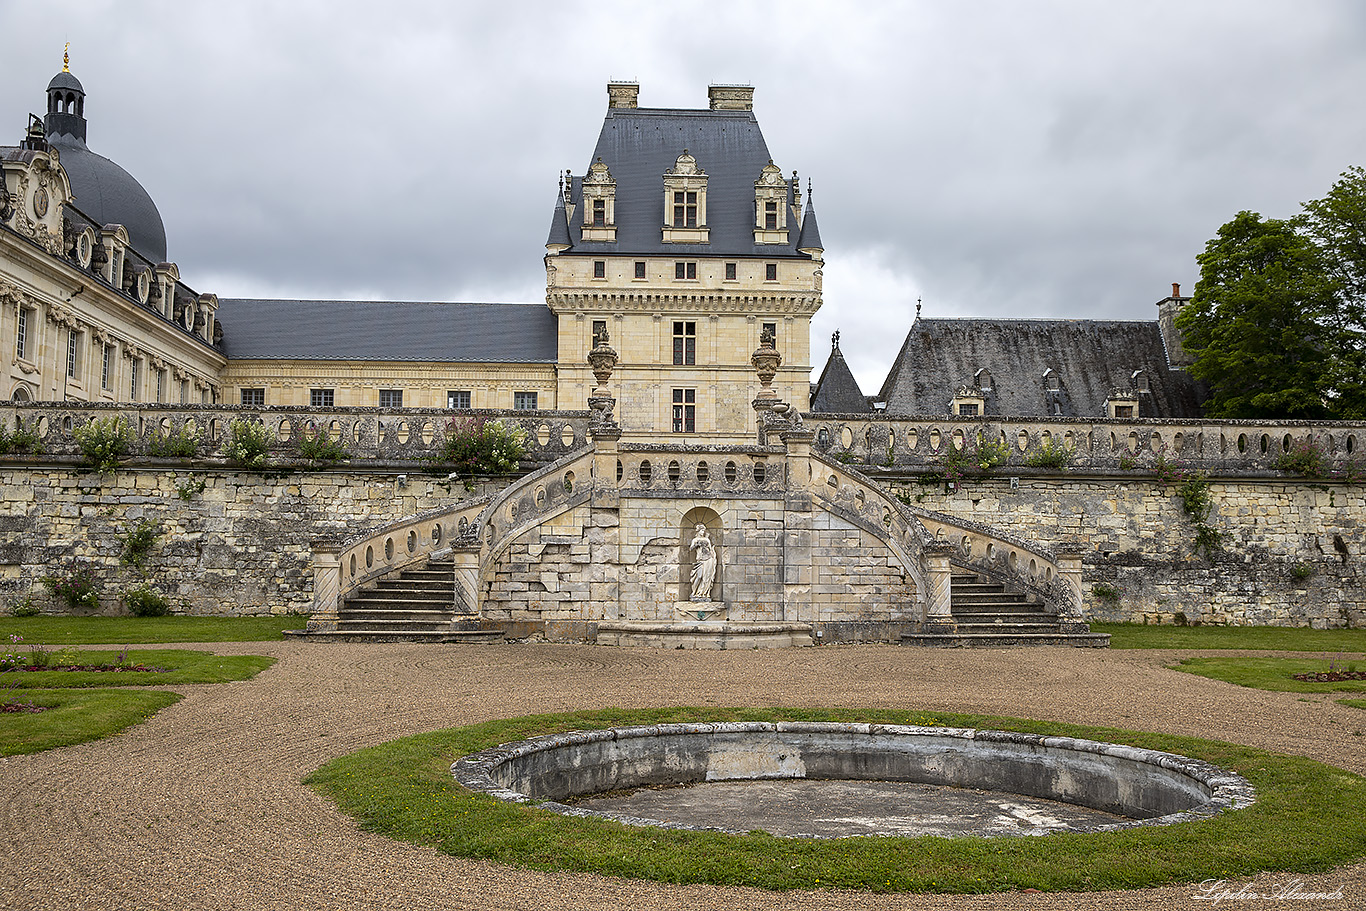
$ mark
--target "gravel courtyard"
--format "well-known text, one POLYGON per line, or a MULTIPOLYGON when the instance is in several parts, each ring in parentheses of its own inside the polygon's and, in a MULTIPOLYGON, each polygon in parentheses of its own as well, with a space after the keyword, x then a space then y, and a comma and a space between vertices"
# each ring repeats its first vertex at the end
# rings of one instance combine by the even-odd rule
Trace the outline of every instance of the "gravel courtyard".
MULTIPOLYGON (((270 654, 281 661, 251 682, 173 688, 187 696, 146 723, 108 740, 0 761, 5 865, 0 870, 0 906, 21 909, 486 909, 838 909, 1154 909, 1215 907, 1193 884, 1131 892, 970 896, 883 896, 844 892, 771 893, 739 888, 663 885, 576 874, 546 874, 456 858, 363 833, 299 781, 332 757, 407 734, 522 714, 617 706, 708 705, 889 707, 993 713, 1192 735, 1308 756, 1366 775, 1366 711, 1337 705, 1330 696, 1259 692, 1168 670, 1172 652, 1040 648, 1008 651, 920 650, 889 646, 825 647, 763 652, 669 651, 544 644, 446 646, 279 643, 188 645, 220 653, 270 654)), ((1265 895, 1301 884, 1301 893, 1342 891, 1340 900, 1224 901, 1219 907, 1366 908, 1366 863, 1319 876, 1270 874, 1229 884, 1265 895)))

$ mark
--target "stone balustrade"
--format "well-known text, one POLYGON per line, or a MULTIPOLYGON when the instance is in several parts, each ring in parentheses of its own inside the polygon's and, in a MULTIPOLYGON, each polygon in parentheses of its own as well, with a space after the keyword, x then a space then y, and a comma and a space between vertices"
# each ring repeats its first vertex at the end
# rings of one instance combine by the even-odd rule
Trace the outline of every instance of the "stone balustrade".
POLYGON ((885 489, 853 468, 812 453, 811 490, 826 509, 883 537, 902 561, 925 595, 927 623, 950 621, 951 566, 982 573, 1037 598, 1053 612, 1069 617, 1080 616, 1080 558, 1069 554, 1062 557, 1003 532, 957 518, 912 507, 887 494, 885 489))
POLYGON ((493 497, 485 496, 442 507, 383 526, 336 545, 315 543, 313 547, 314 589, 313 611, 308 629, 315 630, 335 629, 339 608, 350 594, 370 583, 408 567, 424 564, 431 558, 444 555, 469 537, 493 497))
POLYGON ((1151 465, 1159 455, 1188 466, 1215 471, 1271 471, 1278 457, 1307 440, 1315 442, 1327 461, 1337 464, 1364 459, 1359 447, 1366 444, 1366 422, 1270 422, 1202 420, 1103 420, 1068 418, 892 418, 857 415, 804 415, 805 427, 816 434, 812 446, 827 457, 874 466, 898 468, 934 467, 950 454, 983 441, 999 445, 1007 455, 1002 466, 1026 468, 1049 445, 1071 449, 1070 467, 1104 471, 1151 465))
POLYGON ((767 494, 781 497, 786 485, 786 450, 781 446, 717 446, 705 447, 662 444, 623 444, 617 449, 616 472, 616 488, 626 496, 668 496, 689 495, 711 497, 745 493, 767 494))
POLYGON ((593 487, 593 451, 589 448, 583 448, 511 484, 497 495, 480 515, 477 527, 472 533, 478 536, 481 586, 486 572, 491 570, 496 559, 519 534, 590 499, 593 487))
POLYGON ((344 445, 352 461, 408 463, 430 461, 442 442, 448 423, 472 419, 494 419, 526 429, 529 452, 523 463, 534 466, 549 463, 587 443, 588 411, 536 411, 482 410, 453 412, 439 409, 328 408, 193 405, 50 403, 18 404, 0 404, 0 420, 7 429, 25 428, 38 434, 44 457, 78 457, 82 454, 72 430, 97 419, 124 418, 133 439, 133 455, 150 455, 154 438, 189 431, 200 436, 196 458, 219 459, 234 420, 261 422, 270 430, 271 460, 278 463, 297 458, 300 442, 323 435, 344 445))

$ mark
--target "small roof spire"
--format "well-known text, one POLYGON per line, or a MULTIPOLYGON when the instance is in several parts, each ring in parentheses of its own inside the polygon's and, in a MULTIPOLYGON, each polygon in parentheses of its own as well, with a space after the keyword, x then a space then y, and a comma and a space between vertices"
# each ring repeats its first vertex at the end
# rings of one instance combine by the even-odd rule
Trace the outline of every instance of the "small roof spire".
POLYGON ((832 335, 832 353, 839 351, 839 344, 840 334, 839 330, 835 330, 832 335))
POLYGON ((69 67, 69 51, 70 43, 66 41, 63 56, 63 72, 70 72, 69 67))
POLYGON ((922 305, 922 301, 920 297, 917 298, 916 314, 916 318, 919 319, 921 311, 922 305))

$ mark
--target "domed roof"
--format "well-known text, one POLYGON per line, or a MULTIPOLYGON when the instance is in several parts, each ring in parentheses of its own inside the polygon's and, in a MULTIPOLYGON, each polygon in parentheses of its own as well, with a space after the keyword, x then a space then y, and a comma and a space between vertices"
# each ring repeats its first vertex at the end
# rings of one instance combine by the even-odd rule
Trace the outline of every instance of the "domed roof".
POLYGON ((84 93, 83 87, 77 78, 68 71, 63 71, 56 74, 50 82, 47 88, 49 92, 55 89, 70 90, 74 90, 78 92, 84 93))
POLYGON ((69 177, 76 208, 100 225, 121 224, 127 229, 133 249, 154 264, 167 261, 166 237, 163 221, 151 197, 136 179, 116 163, 89 150, 86 144, 87 125, 83 107, 85 93, 79 79, 64 69, 52 78, 48 86, 48 112, 44 118, 48 144, 58 150, 61 164, 69 177))

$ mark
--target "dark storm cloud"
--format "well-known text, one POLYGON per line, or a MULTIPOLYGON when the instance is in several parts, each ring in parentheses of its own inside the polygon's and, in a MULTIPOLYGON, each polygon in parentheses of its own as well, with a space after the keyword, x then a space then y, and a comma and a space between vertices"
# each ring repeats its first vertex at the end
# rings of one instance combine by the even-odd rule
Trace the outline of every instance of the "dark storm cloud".
POLYGON ((1258 3, 701 4, 684 26, 674 9, 640 4, 398 4, 390 9, 354 2, 201 4, 127 1, 89 4, 78 19, 36 4, 6 7, 5 33, 26 37, 10 44, 0 125, 17 142, 28 111, 41 112, 45 82, 59 68, 62 41, 72 41, 73 71, 86 85, 91 148, 123 164, 147 186, 166 220, 169 251, 192 286, 224 295, 373 296, 400 299, 540 300, 543 290, 542 254, 558 169, 584 172, 601 120, 609 78, 638 78, 644 106, 703 107, 708 82, 755 84, 756 109, 778 164, 812 179, 827 252, 825 307, 815 320, 813 358, 820 367, 833 327, 866 392, 876 391, 922 296, 929 315, 1150 318, 1173 280, 1193 285, 1196 255, 1221 223, 1243 207, 1288 216, 1361 157, 1366 131, 1358 106, 1366 69, 1366 15, 1352 2, 1258 3))

